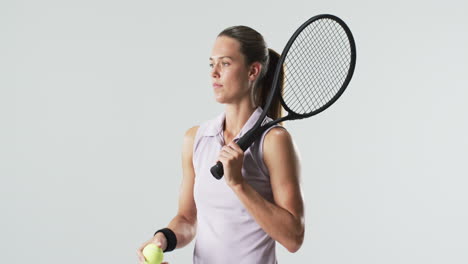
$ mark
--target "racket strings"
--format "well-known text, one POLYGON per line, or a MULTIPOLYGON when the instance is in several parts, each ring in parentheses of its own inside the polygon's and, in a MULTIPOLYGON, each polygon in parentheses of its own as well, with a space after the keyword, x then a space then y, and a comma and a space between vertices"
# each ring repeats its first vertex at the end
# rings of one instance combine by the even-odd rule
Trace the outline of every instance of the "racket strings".
MULTIPOLYGON (((332 98, 332 90, 328 89, 319 93, 320 91, 317 89, 313 90, 304 90, 308 92, 306 97, 300 97, 308 99, 313 97, 317 99, 323 99, 318 101, 315 103, 310 101, 306 101, 307 105, 311 110, 311 107, 318 108, 317 104, 321 105, 325 104, 328 100, 332 98), (322 98, 317 97, 322 94, 322 98)), ((307 46, 303 46, 306 47, 305 51, 310 53, 317 58, 319 64, 323 65, 323 67, 329 69, 330 67, 329 60, 324 60, 325 56, 321 56, 317 51, 320 49, 312 50, 307 46)), ((330 45, 326 45, 322 50, 323 54, 330 54, 330 45)), ((330 80, 332 76, 330 77, 331 71, 322 71, 326 78, 323 79, 330 80)), ((318 41, 322 42, 326 41, 323 34, 318 34, 318 41)), ((313 70, 311 73, 309 70, 308 74, 318 75, 317 68, 309 68, 313 70)), ((325 32, 331 32, 330 24, 326 24, 324 28, 325 32)), ((330 86, 331 85, 329 81, 325 85, 330 86)), ((304 44, 303 41, 299 44, 304 44)), ((311 34, 307 35, 311 37, 311 34)), ((300 102, 298 99, 296 102, 300 102)), ((304 108, 304 104, 300 104, 303 106, 304 108)), ((305 72, 300 72, 303 74, 305 72)), ((298 98, 296 95, 296 99, 298 98)), ((297 106, 297 104, 293 106, 297 106)))
MULTIPOLYGON (((296 107, 300 102, 303 109, 306 105, 309 109, 318 108, 317 105, 322 105, 326 103, 331 97, 331 89, 326 90, 319 94, 320 90, 314 89, 316 90, 303 90, 307 92, 306 97, 301 96, 300 98, 296 95, 299 94, 294 92, 296 99, 296 104, 292 106, 296 107), (301 100, 297 100, 303 98, 308 99, 313 97, 317 99, 322 99, 315 102, 311 101, 305 101, 305 105, 301 100), (322 98, 319 98, 318 95, 322 95, 322 98)), ((324 57, 317 53, 317 50, 312 50, 307 46, 302 46, 307 48, 304 50, 309 53, 310 53, 318 59, 318 63, 321 64, 325 68, 330 68, 329 60, 324 60, 324 57)), ((307 69, 312 69, 312 71, 305 72, 300 70, 300 74, 308 74, 317 75, 317 68, 304 68, 307 69)), ((328 54, 330 53, 330 46, 326 46, 322 49, 323 53, 328 54)), ((330 71, 325 71, 322 73, 326 76, 325 80, 330 80, 330 71)), ((323 42, 326 40, 323 34, 319 34, 318 37, 319 37, 318 41, 323 42)), ((330 25, 326 25, 325 30, 330 32, 330 25)), ((308 38, 304 38, 300 44, 304 44, 304 39, 308 38)), ((330 86, 330 82, 327 82, 326 85, 330 86)), ((294 84, 297 85, 297 83, 294 84)))
POLYGON ((321 108, 333 99, 335 95, 339 92, 348 74, 351 62, 351 47, 346 33, 339 23, 331 19, 326 18, 314 21, 301 31, 290 48, 284 62, 284 79, 282 93, 283 100, 287 107, 295 113, 304 115, 309 114, 321 108))

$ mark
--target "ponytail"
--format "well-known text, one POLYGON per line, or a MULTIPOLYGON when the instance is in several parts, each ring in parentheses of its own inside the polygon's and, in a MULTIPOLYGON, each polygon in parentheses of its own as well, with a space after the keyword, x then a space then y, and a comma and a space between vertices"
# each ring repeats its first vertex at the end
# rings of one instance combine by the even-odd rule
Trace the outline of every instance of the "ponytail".
MULTIPOLYGON (((256 105, 260 106, 264 109, 273 84, 273 80, 275 72, 280 56, 277 52, 270 48, 268 48, 269 59, 268 60, 268 64, 265 75, 257 84, 256 91, 254 96, 256 105)), ((275 96, 272 101, 269 109, 267 115, 274 120, 282 117, 282 109, 280 100, 280 96, 275 96)), ((283 79, 284 69, 281 69, 278 93, 282 93, 283 83, 283 79)))

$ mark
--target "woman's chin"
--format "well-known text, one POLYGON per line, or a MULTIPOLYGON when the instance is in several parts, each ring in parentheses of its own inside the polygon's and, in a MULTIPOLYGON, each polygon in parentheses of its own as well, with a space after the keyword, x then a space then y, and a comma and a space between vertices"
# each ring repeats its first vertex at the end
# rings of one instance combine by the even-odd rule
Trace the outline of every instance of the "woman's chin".
POLYGON ((226 104, 227 102, 226 98, 223 96, 219 94, 215 94, 214 97, 214 98, 216 101, 217 102, 221 104, 226 104))

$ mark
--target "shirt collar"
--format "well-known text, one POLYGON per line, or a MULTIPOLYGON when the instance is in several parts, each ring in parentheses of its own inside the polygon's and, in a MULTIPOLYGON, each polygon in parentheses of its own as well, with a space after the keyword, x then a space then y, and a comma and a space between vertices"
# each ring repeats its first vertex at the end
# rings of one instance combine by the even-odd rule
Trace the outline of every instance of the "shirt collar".
MULTIPOLYGON (((210 125, 203 135, 208 136, 212 136, 221 135, 223 132, 223 127, 225 119, 225 112, 221 112, 215 119, 213 119, 210 125)), ((241 137, 253 127, 262 113, 263 111, 261 107, 260 106, 255 109, 255 110, 244 125, 239 133, 234 139, 235 140, 239 139, 241 137)))

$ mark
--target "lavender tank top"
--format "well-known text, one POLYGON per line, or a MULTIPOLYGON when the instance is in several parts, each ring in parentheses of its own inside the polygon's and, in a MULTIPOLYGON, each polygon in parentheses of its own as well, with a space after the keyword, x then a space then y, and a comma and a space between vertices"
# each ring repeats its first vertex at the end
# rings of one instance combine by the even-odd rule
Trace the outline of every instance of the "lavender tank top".
MULTIPOLYGON (((245 208, 234 192, 226 183, 224 179, 217 180, 210 174, 210 169, 215 163, 221 149, 224 144, 223 125, 225 118, 224 112, 214 119, 202 123, 198 129, 194 142, 193 155, 193 163, 195 172, 194 197, 197 209, 197 232, 193 258, 193 264, 273 264, 277 263, 275 248, 275 242, 257 223, 245 208)), ((260 138, 256 140, 244 154, 242 173, 245 180, 263 197, 270 202, 274 202, 268 170, 263 161, 263 145, 264 137, 270 128, 260 138)), ((254 125, 262 113, 262 108, 258 107, 250 117, 234 140, 238 139, 254 125)), ((265 117, 263 124, 272 121, 270 117, 265 117)))

